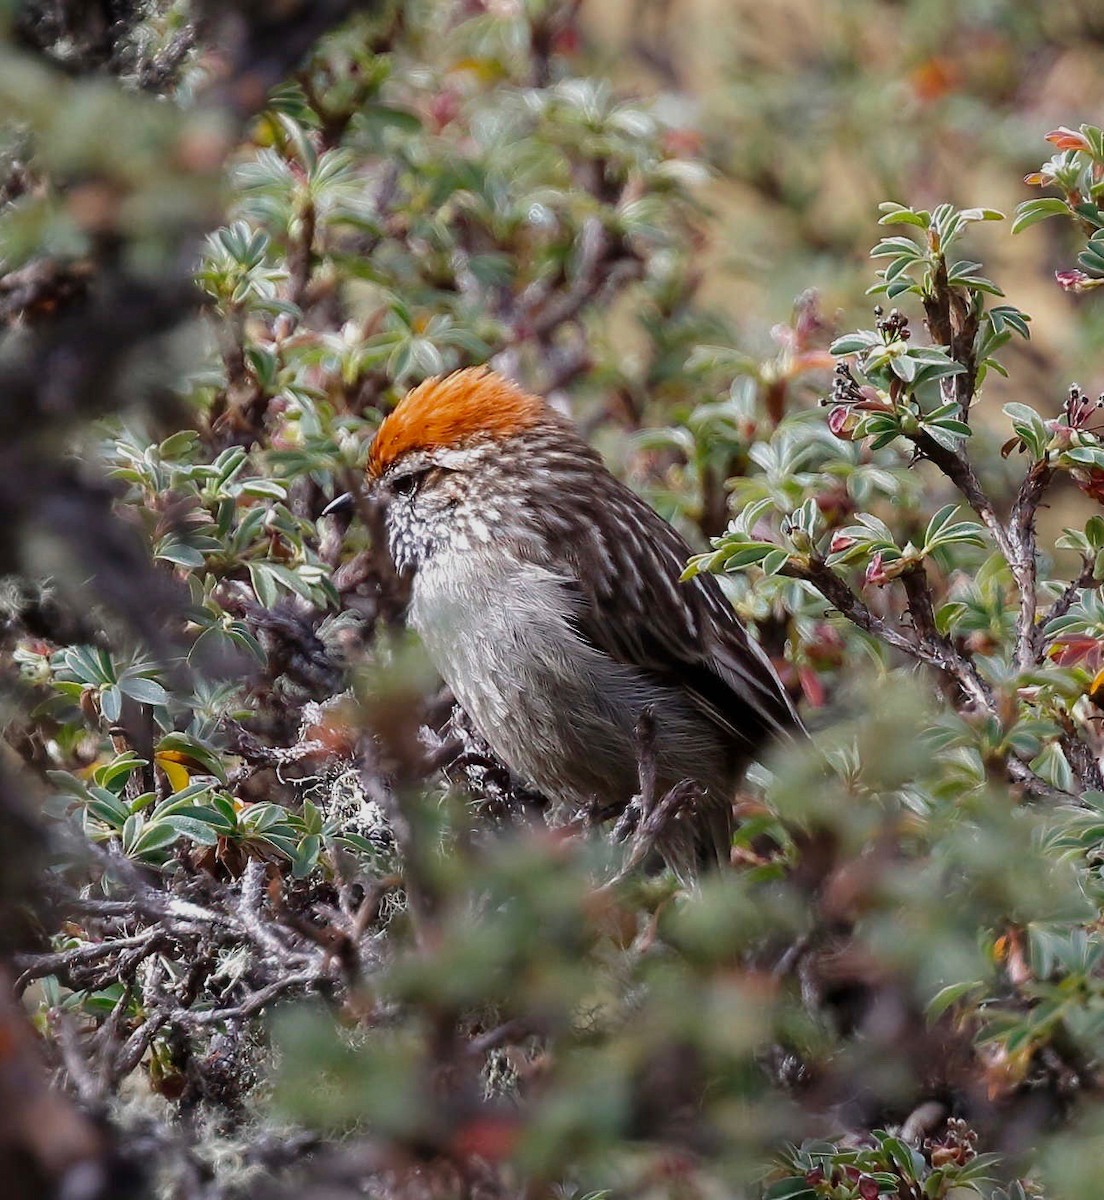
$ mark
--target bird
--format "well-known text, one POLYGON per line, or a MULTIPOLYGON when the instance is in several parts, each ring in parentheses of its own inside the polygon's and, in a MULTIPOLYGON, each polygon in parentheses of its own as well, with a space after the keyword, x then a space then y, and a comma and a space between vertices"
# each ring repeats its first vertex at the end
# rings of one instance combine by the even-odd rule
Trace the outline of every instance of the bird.
MULTIPOLYGON (((687 780, 696 785, 694 798, 679 816, 682 862, 692 857, 696 867, 730 861, 734 794, 746 765, 775 739, 791 739, 803 726, 769 657, 743 626, 714 576, 681 579, 692 549, 678 532, 606 466, 570 419, 541 397, 486 367, 472 367, 428 379, 409 391, 378 427, 367 456, 366 490, 382 503, 391 557, 400 574, 412 576, 408 619, 459 705, 493 753, 528 787, 548 798, 557 813, 597 820, 622 813, 639 796, 642 720, 649 726, 657 795, 687 780)), ((349 492, 328 504, 325 514, 353 505, 349 492)))

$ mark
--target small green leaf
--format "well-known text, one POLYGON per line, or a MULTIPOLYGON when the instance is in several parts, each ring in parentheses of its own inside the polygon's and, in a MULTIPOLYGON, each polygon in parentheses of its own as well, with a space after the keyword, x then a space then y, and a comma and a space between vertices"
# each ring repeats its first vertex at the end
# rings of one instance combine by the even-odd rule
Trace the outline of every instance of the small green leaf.
POLYGON ((217 845, 219 838, 219 832, 212 824, 205 820, 199 820, 191 817, 172 814, 162 819, 164 823, 173 829, 177 834, 185 836, 200 845, 211 846, 217 845))
POLYGON ((1070 448, 1062 453, 1061 458, 1062 463, 1072 463, 1076 465, 1087 465, 1104 469, 1104 447, 1079 446, 1070 448))
POLYGON ((129 852, 131 857, 139 857, 164 848, 176 840, 179 836, 179 832, 166 822, 155 821, 147 824, 135 840, 129 852))
POLYGON ((883 202, 878 206, 883 215, 877 223, 881 225, 902 224, 908 224, 927 230, 931 225, 931 215, 925 211, 915 211, 909 207, 890 202, 883 202))
POLYGON ((101 711, 105 720, 113 723, 118 721, 121 715, 122 707, 122 695, 118 686, 113 685, 102 690, 100 696, 101 711))
POLYGON ((935 613, 935 622, 937 630, 942 634, 946 635, 950 633, 964 616, 968 610, 968 606, 961 602, 949 602, 940 606, 935 613))
POLYGON ((817 1193, 806 1181, 805 1176, 784 1179, 772 1184, 763 1194, 763 1200, 816 1200, 817 1193))
POLYGON ((279 597, 279 589, 276 581, 269 568, 268 563, 258 562, 249 562, 247 566, 254 592, 260 604, 267 609, 274 607, 279 597))
POLYGON ((832 342, 829 349, 831 354, 838 356, 862 352, 877 344, 881 340, 877 334, 867 331, 857 331, 838 338, 832 342))
POLYGON ((925 1010, 929 1020, 936 1021, 945 1012, 959 1001, 980 988, 978 981, 967 981, 948 985, 939 990, 936 994, 928 1003, 925 1010))
POLYGON ((120 677, 118 684, 118 689, 138 702, 154 705, 163 705, 169 702, 169 694, 165 688, 155 680, 145 676, 124 672, 120 677))
POLYGON ((1018 206, 1011 227, 1011 233, 1016 234, 1043 220, 1055 215, 1068 214, 1070 210, 1068 204, 1063 200, 1056 197, 1043 197, 1024 202, 1018 206))
POLYGON ((916 360, 905 354, 900 354, 891 359, 890 365, 893 372, 905 382, 910 383, 914 381, 919 370, 919 365, 916 360))

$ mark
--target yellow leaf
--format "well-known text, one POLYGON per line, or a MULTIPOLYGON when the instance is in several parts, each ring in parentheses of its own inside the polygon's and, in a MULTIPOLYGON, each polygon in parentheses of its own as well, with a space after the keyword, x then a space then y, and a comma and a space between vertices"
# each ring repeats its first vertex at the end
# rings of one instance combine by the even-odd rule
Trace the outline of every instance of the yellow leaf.
POLYGON ((464 72, 471 74, 481 83, 495 83, 506 77, 506 72, 501 62, 491 58, 466 57, 455 63, 453 70, 459 73, 464 72))
POLYGON ((1094 676, 1089 686, 1087 694, 1092 702, 1099 708, 1104 706, 1104 668, 1100 668, 1094 676))
POLYGON ((187 769, 181 764, 182 755, 171 751, 155 753, 154 761, 163 771, 169 782, 174 793, 180 791, 189 785, 190 779, 187 769))

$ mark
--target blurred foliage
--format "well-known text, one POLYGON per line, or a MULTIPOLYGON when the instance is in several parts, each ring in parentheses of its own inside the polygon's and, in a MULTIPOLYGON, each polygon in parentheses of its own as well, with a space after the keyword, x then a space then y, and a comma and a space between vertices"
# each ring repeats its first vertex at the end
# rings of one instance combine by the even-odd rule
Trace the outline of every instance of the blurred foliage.
POLYGON ((192 1198, 404 1196, 754 1196, 767 1200, 1085 1198, 1096 1185, 1104 1030, 1104 795, 1098 727, 1104 692, 1104 426, 1100 404, 1074 382, 1099 345, 1104 134, 1096 127, 1103 31, 1091 5, 813 3, 631 4, 611 63, 611 10, 560 0, 386 4, 258 8, 149 3, 27 6, 0 44, 0 369, 15 382, 0 497, 13 529, 1 542, 6 766, 49 834, 51 859, 9 964, 58 1088, 93 1115, 128 1178, 81 1194, 192 1198), (362 496, 354 522, 321 512, 355 482, 381 414, 422 377, 487 359, 571 410, 602 450, 696 545, 687 573, 715 571, 802 704, 816 743, 755 767, 738 797, 732 869, 688 890, 667 874, 625 870, 626 848, 597 831, 547 829, 534 800, 475 740, 400 629, 405 593, 381 546, 379 511, 362 496), (273 78, 271 45, 309 51, 273 78))

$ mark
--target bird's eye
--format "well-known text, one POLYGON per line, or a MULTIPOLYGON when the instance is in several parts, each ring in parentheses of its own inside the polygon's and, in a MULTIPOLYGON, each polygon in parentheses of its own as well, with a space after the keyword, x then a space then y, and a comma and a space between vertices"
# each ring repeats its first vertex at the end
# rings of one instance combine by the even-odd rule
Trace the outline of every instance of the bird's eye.
POLYGON ((411 497, 416 491, 429 472, 428 469, 408 473, 393 480, 391 487, 395 494, 404 497, 411 497))

